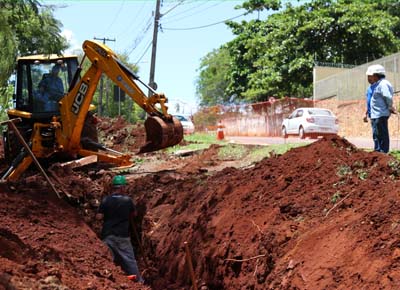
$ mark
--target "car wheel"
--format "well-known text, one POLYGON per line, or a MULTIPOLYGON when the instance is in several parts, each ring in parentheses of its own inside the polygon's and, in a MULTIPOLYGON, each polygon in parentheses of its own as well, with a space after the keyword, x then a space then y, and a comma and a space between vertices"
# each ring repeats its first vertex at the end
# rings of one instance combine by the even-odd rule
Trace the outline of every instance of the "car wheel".
POLYGON ((286 128, 284 125, 282 128, 282 137, 284 138, 288 138, 288 134, 287 133, 286 128))
POLYGON ((301 127, 299 129, 299 138, 301 139, 305 139, 305 134, 304 129, 305 128, 301 127))

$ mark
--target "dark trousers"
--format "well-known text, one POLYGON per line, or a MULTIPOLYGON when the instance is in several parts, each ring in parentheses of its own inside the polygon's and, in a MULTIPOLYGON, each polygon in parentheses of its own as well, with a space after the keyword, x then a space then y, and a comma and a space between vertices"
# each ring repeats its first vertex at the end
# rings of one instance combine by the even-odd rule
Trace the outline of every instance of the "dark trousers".
POLYGON ((388 120, 389 117, 382 117, 375 119, 371 119, 373 137, 374 145, 374 151, 388 153, 389 151, 389 147, 390 143, 389 139, 388 120))
POLYGON ((119 265, 124 270, 127 275, 137 275, 137 282, 143 282, 143 279, 140 274, 134 254, 133 248, 131 243, 130 238, 119 237, 111 235, 104 238, 103 241, 109 248, 111 250, 112 254, 115 264, 119 265))

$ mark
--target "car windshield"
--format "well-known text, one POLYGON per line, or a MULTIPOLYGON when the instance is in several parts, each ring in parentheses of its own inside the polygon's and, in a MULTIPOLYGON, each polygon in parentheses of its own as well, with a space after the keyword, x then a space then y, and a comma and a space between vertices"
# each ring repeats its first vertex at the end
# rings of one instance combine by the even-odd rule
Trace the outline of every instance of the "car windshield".
POLYGON ((330 111, 325 109, 309 109, 308 111, 309 115, 315 115, 326 116, 330 116, 332 115, 330 111))
POLYGON ((175 115, 174 117, 178 119, 180 121, 188 121, 188 119, 183 116, 179 115, 175 115))

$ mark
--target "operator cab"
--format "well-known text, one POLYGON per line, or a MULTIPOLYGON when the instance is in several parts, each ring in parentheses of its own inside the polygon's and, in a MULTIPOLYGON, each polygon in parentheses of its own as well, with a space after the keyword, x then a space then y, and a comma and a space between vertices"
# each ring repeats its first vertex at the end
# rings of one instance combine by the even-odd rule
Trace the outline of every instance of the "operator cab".
POLYGON ((32 113, 32 119, 45 119, 60 114, 58 102, 68 91, 70 83, 73 78, 78 66, 78 60, 77 56, 71 55, 67 56, 47 55, 33 55, 35 56, 21 57, 17 59, 17 65, 15 89, 15 93, 13 99, 13 108, 21 113, 24 112, 32 113))

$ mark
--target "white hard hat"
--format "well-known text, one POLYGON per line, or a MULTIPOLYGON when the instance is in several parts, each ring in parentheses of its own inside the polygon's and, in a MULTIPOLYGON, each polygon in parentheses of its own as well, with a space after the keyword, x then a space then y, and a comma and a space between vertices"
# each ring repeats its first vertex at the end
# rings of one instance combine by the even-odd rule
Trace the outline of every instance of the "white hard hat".
POLYGON ((375 74, 382 75, 386 74, 385 73, 385 69, 382 65, 377 64, 369 66, 366 72, 367 77, 368 75, 371 76, 375 74))

